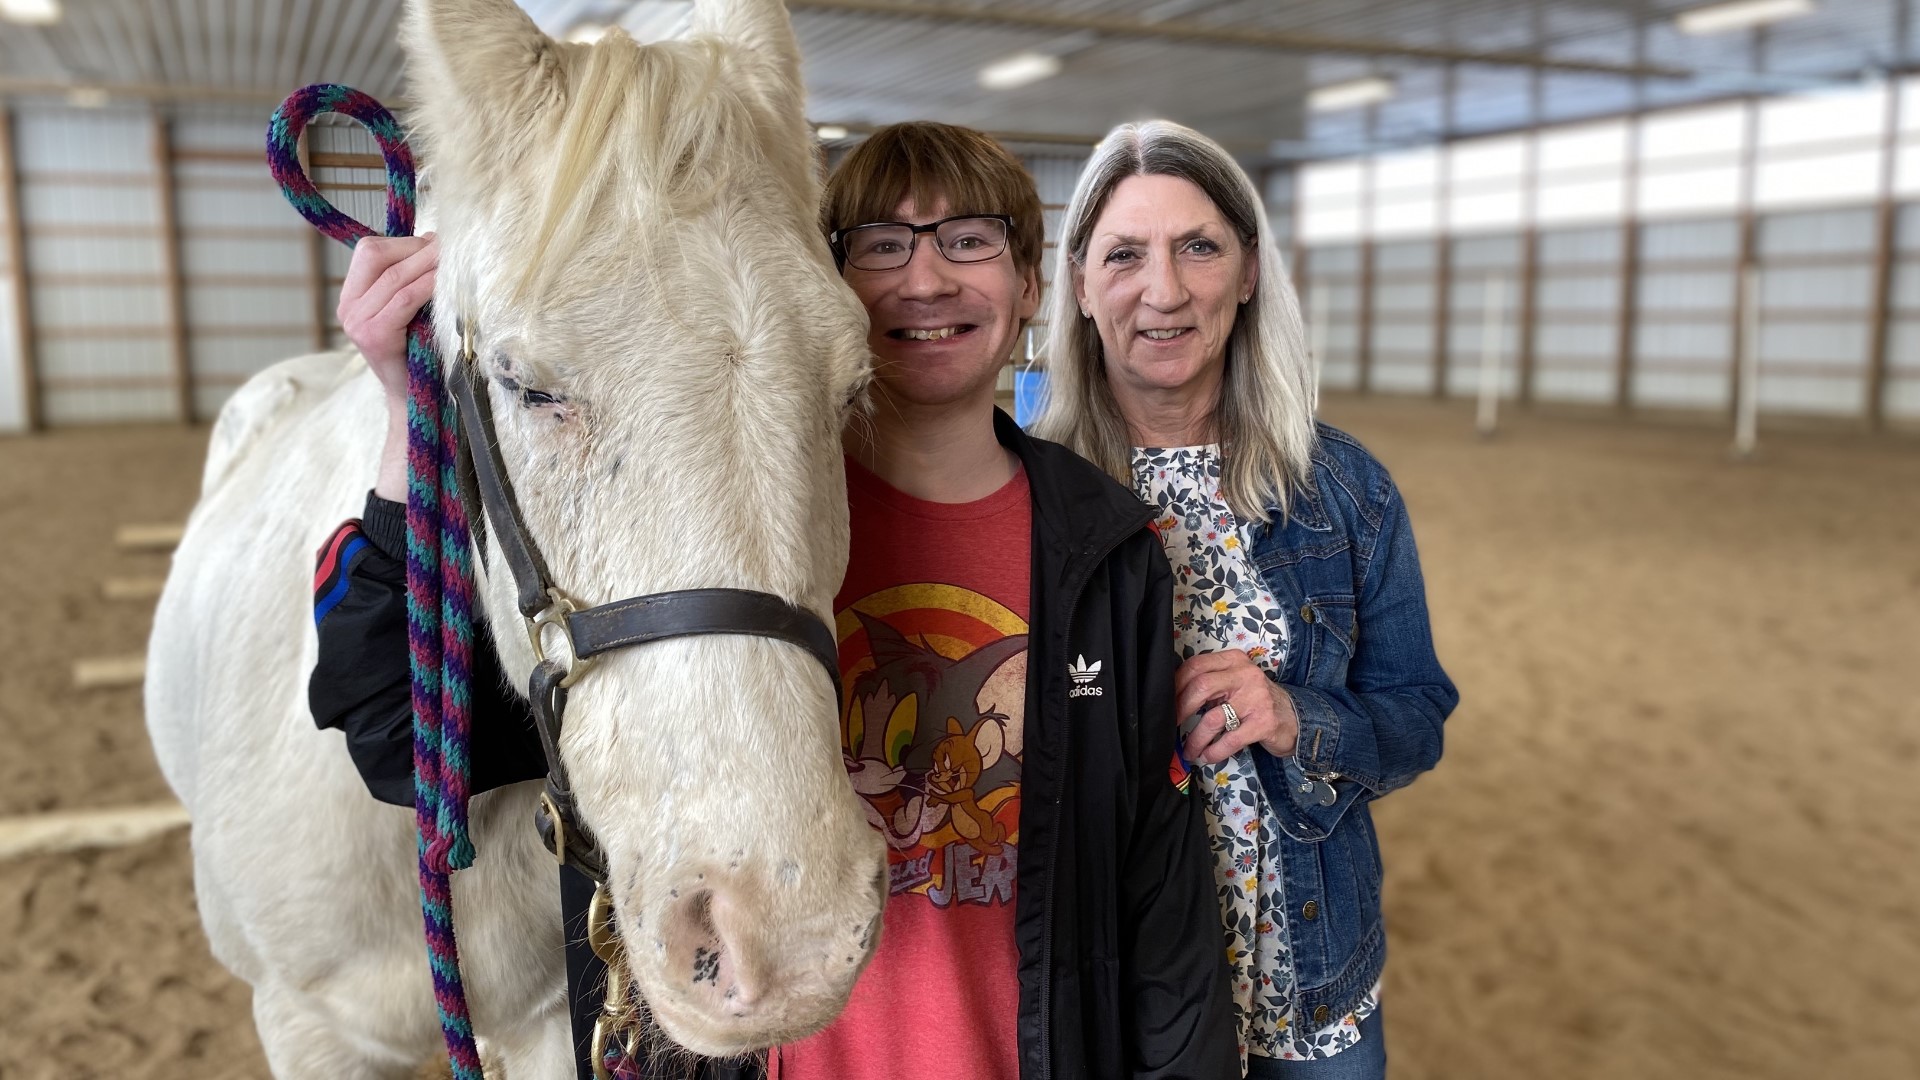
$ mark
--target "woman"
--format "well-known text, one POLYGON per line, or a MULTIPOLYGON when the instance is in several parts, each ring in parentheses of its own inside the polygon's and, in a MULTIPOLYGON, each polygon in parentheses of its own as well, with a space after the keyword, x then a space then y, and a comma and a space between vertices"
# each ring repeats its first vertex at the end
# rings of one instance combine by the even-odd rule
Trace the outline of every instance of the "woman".
POLYGON ((1383 467, 1351 436, 1313 420, 1315 393, 1296 302, 1254 185, 1218 144, 1176 123, 1154 122, 1117 127, 1094 152, 1065 214, 1049 316, 1049 397, 1035 430, 1105 467, 1160 510, 1159 531, 1174 568, 1178 714, 1191 720, 1184 750, 1209 795, 1215 866, 1247 1077, 1373 1078, 1386 1072, 1378 990, 1385 949, 1380 913, 1381 870, 1368 804, 1435 765, 1456 693, 1434 656, 1419 566, 1404 504, 1383 467))

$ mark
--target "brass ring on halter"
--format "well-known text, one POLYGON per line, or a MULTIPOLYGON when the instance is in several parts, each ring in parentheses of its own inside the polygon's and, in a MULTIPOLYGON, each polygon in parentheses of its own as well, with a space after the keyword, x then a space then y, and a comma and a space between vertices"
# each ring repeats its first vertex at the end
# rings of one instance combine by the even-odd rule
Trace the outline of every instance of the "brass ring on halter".
POLYGON ((587 928, 588 942, 594 954, 604 962, 611 964, 615 958, 618 947, 613 919, 613 908, 608 886, 602 882, 596 889, 589 906, 587 928))
POLYGON ((552 834, 552 851, 557 863, 564 866, 566 862, 566 844, 567 840, 565 822, 549 792, 543 790, 539 796, 540 810, 546 817, 551 826, 552 834))
POLYGON ((1242 722, 1237 713, 1229 701, 1223 701, 1219 704, 1224 717, 1223 730, 1230 733, 1236 730, 1241 726, 1242 722))

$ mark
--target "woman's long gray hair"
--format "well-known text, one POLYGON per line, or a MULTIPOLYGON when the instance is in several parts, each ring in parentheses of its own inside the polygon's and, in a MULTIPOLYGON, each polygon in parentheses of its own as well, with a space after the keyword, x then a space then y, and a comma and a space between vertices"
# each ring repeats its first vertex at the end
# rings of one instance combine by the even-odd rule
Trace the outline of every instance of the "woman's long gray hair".
POLYGON ((1220 145, 1195 130, 1164 120, 1117 126, 1101 141, 1081 175, 1063 220, 1047 309, 1046 398, 1034 428, 1036 435, 1065 444, 1130 486, 1132 441, 1108 382, 1103 347, 1094 321, 1081 315, 1071 277, 1084 264, 1093 228, 1115 188, 1128 176, 1161 175, 1183 178, 1199 186, 1260 263, 1253 299, 1242 307, 1228 341, 1223 385, 1213 424, 1223 459, 1222 493, 1237 515, 1248 520, 1269 521, 1274 510, 1284 514, 1298 486, 1306 484, 1315 440, 1316 389, 1297 299, 1259 194, 1249 177, 1220 145))

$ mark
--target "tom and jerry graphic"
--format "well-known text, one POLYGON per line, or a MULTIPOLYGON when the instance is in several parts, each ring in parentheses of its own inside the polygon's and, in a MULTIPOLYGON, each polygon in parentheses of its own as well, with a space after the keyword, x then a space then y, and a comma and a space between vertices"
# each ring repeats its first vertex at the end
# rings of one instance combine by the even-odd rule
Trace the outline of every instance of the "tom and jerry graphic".
POLYGON ((919 583, 863 597, 841 614, 842 666, 848 677, 841 723, 847 768, 872 824, 888 841, 893 894, 918 892, 935 905, 1010 903, 1017 858, 1027 639, 1025 622, 989 598, 953 586, 919 583))

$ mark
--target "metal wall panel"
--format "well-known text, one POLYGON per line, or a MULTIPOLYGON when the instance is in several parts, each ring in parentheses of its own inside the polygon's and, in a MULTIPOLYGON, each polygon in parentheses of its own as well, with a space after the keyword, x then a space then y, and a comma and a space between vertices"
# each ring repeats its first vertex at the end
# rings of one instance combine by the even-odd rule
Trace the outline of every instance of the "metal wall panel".
POLYGON ((1447 377, 1443 392, 1453 396, 1475 396, 1479 392, 1490 282, 1499 280, 1500 312, 1496 341, 1499 351, 1500 378, 1498 382, 1501 397, 1517 397, 1520 385, 1519 364, 1522 238, 1514 235, 1460 237, 1451 246, 1451 283, 1448 296, 1447 377))
POLYGON ((1437 249, 1429 238, 1413 241, 1380 243, 1374 250, 1370 340, 1372 388, 1385 392, 1424 394, 1431 390, 1435 360, 1433 347, 1435 295, 1432 283, 1437 249))
POLYGON ((1361 250, 1356 245, 1342 245, 1310 248, 1306 261, 1305 290, 1300 300, 1310 321, 1319 312, 1325 312, 1326 324, 1317 334, 1321 354, 1318 358, 1320 386, 1326 389, 1351 390, 1360 386, 1359 333, 1361 250))
POLYGON ((172 123, 182 302, 195 413, 210 419, 241 382, 278 361, 313 350, 317 331, 317 283, 312 272, 312 230, 282 198, 266 167, 264 156, 265 117, 238 110, 206 110, 175 118, 172 123))
POLYGON ((1635 368, 1629 391, 1632 404, 1651 407, 1718 408, 1730 406, 1734 315, 1737 287, 1736 261, 1740 250, 1740 222, 1730 219, 1661 221, 1639 226, 1641 260, 1634 300, 1639 312, 1634 344, 1635 368))
POLYGON ((1893 286, 1889 315, 1887 355, 1886 413, 1889 418, 1920 419, 1920 206, 1908 205, 1900 208, 1896 220, 1896 240, 1892 270, 1893 286))
POLYGON ((27 270, 44 419, 48 424, 169 419, 175 414, 174 378, 164 268, 156 263, 161 227, 151 116, 144 111, 116 109, 21 108, 14 119, 22 214, 28 247, 27 270))
POLYGON ((1541 231, 1536 240, 1535 320, 1533 329, 1534 393, 1537 400, 1601 404, 1613 401, 1617 384, 1618 340, 1620 329, 1620 263, 1623 235, 1617 226, 1541 231))
POLYGON ((1875 214, 1870 207, 1770 215, 1756 222, 1756 245, 1760 269, 1761 316, 1758 403, 1764 410, 1844 416, 1863 415, 1867 402, 1868 355, 1875 280, 1875 214))

